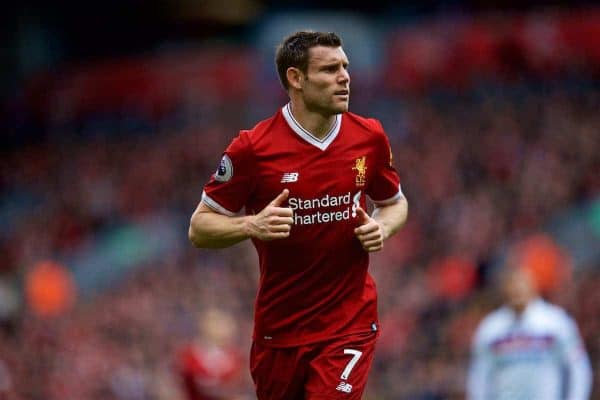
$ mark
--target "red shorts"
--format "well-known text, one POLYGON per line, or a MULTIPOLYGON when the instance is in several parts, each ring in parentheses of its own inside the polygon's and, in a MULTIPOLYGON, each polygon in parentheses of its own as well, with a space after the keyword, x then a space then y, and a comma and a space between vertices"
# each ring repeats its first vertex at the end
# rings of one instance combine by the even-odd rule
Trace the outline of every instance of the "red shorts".
POLYGON ((374 354, 377 331, 346 336, 329 341, 316 343, 303 346, 286 348, 274 348, 263 346, 255 341, 252 346, 250 360, 251 373, 259 400, 307 400, 330 399, 360 400, 366 385, 374 354))

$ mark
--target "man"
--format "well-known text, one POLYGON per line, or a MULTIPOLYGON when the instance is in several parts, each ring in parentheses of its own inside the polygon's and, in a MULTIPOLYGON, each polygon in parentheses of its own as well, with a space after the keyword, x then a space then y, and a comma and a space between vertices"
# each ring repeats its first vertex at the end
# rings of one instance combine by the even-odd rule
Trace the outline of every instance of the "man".
POLYGON ((276 51, 276 64, 280 79, 291 100, 271 118, 257 124, 252 130, 240 132, 227 149, 216 172, 206 186, 202 199, 192 217, 189 232, 190 240, 198 247, 216 248, 225 247, 249 238, 253 241, 259 255, 260 284, 255 305, 255 321, 251 359, 251 372, 259 400, 286 399, 360 399, 365 387, 373 355, 378 326, 375 284, 368 273, 368 252, 381 250, 385 240, 401 227, 407 217, 407 203, 400 189, 399 177, 392 166, 392 157, 387 138, 379 122, 347 112, 350 94, 348 60, 339 37, 335 33, 298 32, 285 39, 276 51), (376 205, 371 217, 365 213, 367 195, 376 205), (235 216, 245 206, 246 216, 235 216))
POLYGON ((241 387, 243 383, 242 374, 242 358, 234 345, 234 336, 237 329, 237 325, 231 314, 217 308, 209 308, 203 315, 200 322, 198 335, 196 339, 182 347, 177 354, 176 367, 187 400, 222 400, 243 399, 241 387))
POLYGON ((502 277, 502 291, 506 301, 506 305, 488 316, 482 321, 475 334, 473 346, 473 356, 468 377, 467 391, 469 400, 588 400, 591 388, 591 371, 589 361, 574 321, 567 314, 564 310, 539 298, 534 279, 527 269, 520 267, 509 267, 502 277))

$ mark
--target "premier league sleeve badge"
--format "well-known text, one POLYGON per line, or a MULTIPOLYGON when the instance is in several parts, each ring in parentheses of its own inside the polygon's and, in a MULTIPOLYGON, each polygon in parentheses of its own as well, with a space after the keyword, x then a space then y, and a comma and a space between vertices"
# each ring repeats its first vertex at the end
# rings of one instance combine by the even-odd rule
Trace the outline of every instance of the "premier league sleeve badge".
POLYGON ((233 175, 233 165, 231 160, 228 155, 223 155, 217 170, 214 175, 215 180, 221 182, 226 182, 230 180, 233 175))

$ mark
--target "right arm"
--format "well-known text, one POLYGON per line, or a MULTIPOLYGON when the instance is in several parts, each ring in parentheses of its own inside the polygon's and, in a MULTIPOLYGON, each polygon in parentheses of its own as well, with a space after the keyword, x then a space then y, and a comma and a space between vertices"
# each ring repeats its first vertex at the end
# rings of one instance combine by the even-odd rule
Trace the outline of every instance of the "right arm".
POLYGON ((228 247, 249 238, 255 238, 265 241, 285 238, 289 236, 293 219, 293 211, 288 207, 281 207, 289 195, 288 189, 284 189, 280 194, 261 211, 256 215, 236 216, 229 216, 218 213, 201 201, 191 217, 188 233, 189 239, 198 248, 221 248, 228 247))
POLYGON ((483 340, 480 327, 476 333, 472 343, 471 358, 467 376, 467 388, 466 398, 469 400, 485 400, 490 398, 490 379, 493 366, 491 356, 487 348, 485 341, 483 340))

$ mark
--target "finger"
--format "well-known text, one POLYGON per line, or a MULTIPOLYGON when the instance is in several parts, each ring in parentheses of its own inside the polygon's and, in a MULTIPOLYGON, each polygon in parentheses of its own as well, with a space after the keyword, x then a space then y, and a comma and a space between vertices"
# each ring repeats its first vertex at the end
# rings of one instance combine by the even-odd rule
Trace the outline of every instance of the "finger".
POLYGON ((369 217, 367 213, 361 208, 363 207, 358 206, 356 209, 358 220, 359 225, 364 225, 368 223, 369 221, 369 217))
POLYGON ((289 191, 288 189, 284 189, 274 200, 269 203, 269 205, 277 207, 283 204, 288 197, 289 195, 289 191))
POLYGON ((376 232, 369 232, 371 233, 357 235, 358 239, 362 242, 370 241, 375 240, 380 240, 382 239, 381 235, 378 231, 376 232))
POLYGON ((273 232, 269 234, 262 240, 268 241, 272 240, 283 239, 289 237, 290 233, 288 232, 273 232))
POLYGON ((281 217, 292 217, 293 215, 293 211, 291 208, 287 207, 281 207, 271 206, 269 209, 269 215, 281 217))
POLYGON ((383 245, 378 245, 380 246, 364 247, 364 249, 368 252, 373 252, 381 250, 383 247, 383 245))
POLYGON ((362 244, 365 249, 377 247, 381 247, 383 246, 383 242, 379 239, 375 239, 377 240, 373 240, 363 241, 362 244))
POLYGON ((281 225, 285 224, 288 225, 292 225, 293 223, 293 218, 291 217, 285 217, 273 216, 269 221, 270 224, 275 225, 281 225))
POLYGON ((362 225, 356 228, 355 229, 354 231, 356 235, 360 235, 368 233, 377 231, 379 229, 379 225, 375 223, 370 224, 362 225))
POLYGON ((290 232, 291 228, 291 225, 287 224, 281 224, 277 225, 274 225, 269 228, 270 232, 290 232))

